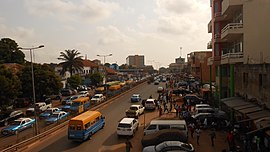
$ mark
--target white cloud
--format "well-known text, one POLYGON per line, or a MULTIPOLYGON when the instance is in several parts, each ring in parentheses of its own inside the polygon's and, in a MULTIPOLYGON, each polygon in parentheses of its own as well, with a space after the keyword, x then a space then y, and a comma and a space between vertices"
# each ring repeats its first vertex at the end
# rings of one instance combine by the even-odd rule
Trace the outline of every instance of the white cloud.
POLYGON ((106 45, 116 43, 122 43, 128 40, 128 37, 123 33, 116 27, 111 25, 110 25, 106 27, 97 27, 97 31, 100 37, 99 42, 102 45, 106 45))
POLYGON ((30 14, 39 16, 40 17, 53 17, 59 20, 70 21, 77 21, 78 23, 78 20, 84 22, 94 22, 105 19, 111 15, 113 11, 117 10, 119 7, 116 3, 110 2, 104 2, 96 0, 90 0, 92 1, 84 0, 78 1, 56 0, 44 0, 40 1, 34 0, 26 0, 25 2, 25 6, 30 14))

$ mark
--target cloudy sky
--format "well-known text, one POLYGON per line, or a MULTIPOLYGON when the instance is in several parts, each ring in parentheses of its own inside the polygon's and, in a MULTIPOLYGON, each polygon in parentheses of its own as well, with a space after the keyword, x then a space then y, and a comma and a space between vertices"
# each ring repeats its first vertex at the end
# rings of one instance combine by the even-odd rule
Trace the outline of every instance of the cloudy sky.
MULTIPOLYGON (((112 56, 106 58, 106 62, 122 64, 126 62, 125 60, 128 55, 145 55, 145 64, 152 64, 155 68, 163 66, 167 67, 171 63, 175 62, 175 58, 181 56, 186 57, 188 53, 198 50, 206 50, 207 43, 211 38, 211 34, 207 34, 207 25, 210 20, 210 4, 209 0, 1 0, 0 11, 0 38, 8 37, 16 41, 20 47, 28 47, 37 46, 42 44, 46 47, 35 51, 35 62, 44 63, 60 63, 57 59, 62 51, 69 49, 76 49, 84 56, 91 60, 96 59, 103 61, 103 58, 97 57, 98 54, 105 55, 112 53, 112 56)), ((29 52, 25 51, 26 59, 29 59, 29 52)))

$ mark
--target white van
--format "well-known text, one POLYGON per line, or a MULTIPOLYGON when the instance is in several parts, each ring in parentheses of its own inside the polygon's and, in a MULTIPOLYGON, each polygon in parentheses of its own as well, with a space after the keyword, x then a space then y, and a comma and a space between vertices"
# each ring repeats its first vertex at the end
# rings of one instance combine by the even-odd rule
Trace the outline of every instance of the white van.
POLYGON ((183 132, 184 136, 185 134, 187 139, 188 137, 188 128, 186 123, 185 120, 152 120, 145 130, 144 131, 144 135, 150 134, 158 131, 164 129, 178 129, 183 132))

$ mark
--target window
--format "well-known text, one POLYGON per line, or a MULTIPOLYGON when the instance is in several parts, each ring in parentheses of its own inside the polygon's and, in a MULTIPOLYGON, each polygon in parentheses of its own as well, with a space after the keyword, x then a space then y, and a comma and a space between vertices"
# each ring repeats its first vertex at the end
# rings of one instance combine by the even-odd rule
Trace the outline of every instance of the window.
POLYGON ((81 125, 77 125, 77 130, 82 130, 82 126, 81 125))
POLYGON ((75 130, 75 126, 74 125, 70 125, 69 128, 71 130, 75 130))
POLYGON ((170 129, 170 126, 168 125, 159 125, 159 130, 166 129, 170 129))
POLYGON ((267 80, 267 75, 265 74, 259 74, 259 89, 266 88, 267 80))
POLYGON ((146 129, 149 130, 155 130, 156 129, 156 125, 151 125, 146 129))
POLYGON ((248 73, 243 73, 243 83, 246 88, 248 84, 248 73))

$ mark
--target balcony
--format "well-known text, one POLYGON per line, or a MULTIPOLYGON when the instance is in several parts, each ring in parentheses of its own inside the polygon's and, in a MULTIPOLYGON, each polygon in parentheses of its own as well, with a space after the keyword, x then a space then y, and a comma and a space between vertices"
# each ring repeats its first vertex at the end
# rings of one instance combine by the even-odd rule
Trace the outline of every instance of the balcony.
POLYGON ((212 20, 210 20, 208 24, 208 33, 212 33, 212 20))
POLYGON ((226 25, 221 31, 221 39, 227 41, 234 41, 239 39, 242 38, 243 34, 243 23, 230 23, 226 25))
POLYGON ((238 52, 234 53, 227 53, 222 55, 221 58, 221 64, 229 64, 242 63, 244 60, 243 56, 243 52, 238 52))
POLYGON ((233 16, 235 11, 240 10, 242 8, 243 4, 243 0, 223 0, 222 3, 222 16, 226 18, 231 18, 231 16, 233 16))
POLYGON ((208 42, 207 45, 207 49, 212 49, 212 40, 208 42))

